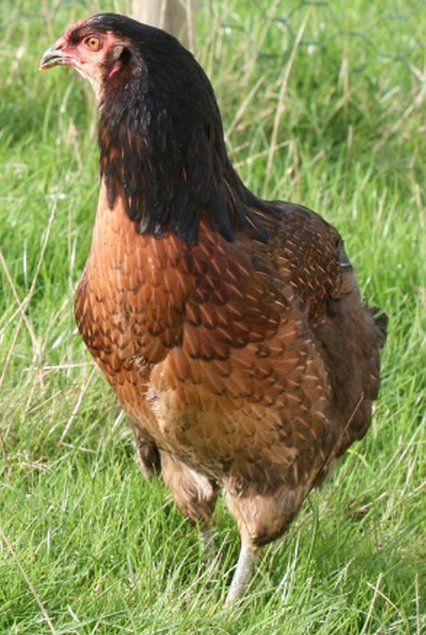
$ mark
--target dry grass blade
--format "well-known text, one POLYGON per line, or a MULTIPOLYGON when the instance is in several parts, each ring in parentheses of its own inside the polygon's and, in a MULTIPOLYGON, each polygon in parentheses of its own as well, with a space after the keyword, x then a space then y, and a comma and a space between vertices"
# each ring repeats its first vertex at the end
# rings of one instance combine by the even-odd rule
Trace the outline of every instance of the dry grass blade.
POLYGON ((27 329, 31 339, 35 356, 39 356, 39 342, 35 334, 31 324, 25 312, 29 304, 34 293, 38 277, 40 272, 50 235, 56 212, 56 202, 52 206, 49 216, 35 270, 30 287, 25 297, 21 300, 8 268, 2 251, 0 249, 0 261, 7 280, 9 284, 16 302, 17 308, 7 321, 2 330, 5 330, 13 321, 19 314, 27 329))
POLYGON ((16 319, 18 314, 25 325, 31 340, 33 350, 38 351, 39 349, 39 343, 29 319, 25 312, 29 302, 30 294, 28 294, 21 302, 21 300, 8 267, 2 251, 0 250, 0 263, 17 305, 17 308, 8 320, 2 331, 4 332, 9 325, 16 319))
POLYGON ((50 631, 53 635, 57 635, 57 632, 49 615, 40 597, 25 570, 20 560, 11 543, 1 527, 0 528, 0 536, 4 543, 8 552, 14 561, 21 575, 28 587, 32 595, 42 614, 45 621, 48 626, 50 631))
POLYGON ((264 76, 261 76, 255 83, 253 87, 242 102, 239 108, 230 124, 225 132, 226 142, 229 143, 229 138, 233 131, 239 123, 243 116, 248 106, 251 102, 261 86, 262 86, 265 80, 264 76))
POLYGON ((286 105, 285 103, 288 86, 291 73, 298 49, 302 40, 311 12, 308 10, 305 15, 297 33, 289 59, 285 67, 283 72, 275 115, 270 143, 265 177, 264 192, 267 192, 269 183, 274 156, 277 146, 278 131, 282 116, 285 110, 286 105))
POLYGON ((63 444, 64 440, 68 433, 75 419, 83 401, 85 395, 90 385, 94 375, 98 368, 93 364, 91 370, 87 379, 83 384, 70 416, 57 443, 58 447, 59 447, 63 444))
POLYGON ((395 122, 393 126, 387 129, 385 134, 382 137, 375 145, 373 149, 376 152, 386 145, 391 137, 395 135, 403 126, 406 120, 410 118, 416 110, 421 110, 424 106, 426 91, 426 83, 424 79, 420 89, 413 99, 409 106, 405 109, 400 118, 395 122))
POLYGON ((415 595, 416 617, 416 635, 421 635, 421 622, 422 620, 421 615, 420 598, 419 579, 419 575, 420 574, 416 573, 415 578, 415 595))
POLYGON ((375 603, 379 593, 379 588, 383 577, 383 573, 381 571, 374 586, 373 595, 370 602, 367 615, 360 635, 364 635, 368 633, 367 628, 372 616, 375 603))

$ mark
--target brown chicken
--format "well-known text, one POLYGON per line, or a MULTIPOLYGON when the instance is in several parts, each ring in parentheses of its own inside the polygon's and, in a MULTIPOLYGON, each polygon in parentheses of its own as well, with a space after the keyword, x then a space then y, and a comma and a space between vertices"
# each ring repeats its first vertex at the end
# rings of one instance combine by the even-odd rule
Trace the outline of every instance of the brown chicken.
POLYGON ((241 597, 249 581, 253 558, 261 546, 281 536, 313 486, 320 484, 336 458, 367 431, 379 383, 379 350, 385 339, 386 316, 362 306, 352 270, 337 231, 313 212, 295 203, 261 201, 244 186, 227 158, 220 115, 209 80, 191 54, 170 35, 116 14, 100 14, 71 26, 41 59, 42 70, 58 65, 71 65, 92 83, 99 101, 100 196, 89 257, 76 296, 76 318, 84 341, 118 397, 134 431, 141 466, 146 475, 160 471, 181 511, 207 535, 218 492, 223 492, 229 510, 238 523, 242 543, 239 560, 228 595, 229 603, 241 597))

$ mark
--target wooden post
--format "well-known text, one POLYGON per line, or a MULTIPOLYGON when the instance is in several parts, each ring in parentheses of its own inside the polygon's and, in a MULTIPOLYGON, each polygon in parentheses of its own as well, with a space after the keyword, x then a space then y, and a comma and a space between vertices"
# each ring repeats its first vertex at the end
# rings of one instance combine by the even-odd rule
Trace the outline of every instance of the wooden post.
POLYGON ((161 28, 177 37, 184 46, 193 51, 194 49, 194 19, 197 0, 132 0, 132 16, 136 19, 144 23, 161 28))

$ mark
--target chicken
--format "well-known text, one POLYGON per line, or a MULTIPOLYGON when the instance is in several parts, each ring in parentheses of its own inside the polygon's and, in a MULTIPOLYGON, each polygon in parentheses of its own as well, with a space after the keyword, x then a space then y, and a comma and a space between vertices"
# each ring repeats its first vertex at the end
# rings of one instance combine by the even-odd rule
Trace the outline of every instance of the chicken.
POLYGON ((379 384, 379 349, 385 341, 386 315, 362 306, 351 266, 337 231, 314 212, 295 203, 261 200, 249 191, 234 171, 225 148, 220 114, 210 82, 192 55, 169 34, 119 15, 106 13, 76 23, 42 56, 41 70, 64 64, 73 67, 92 83, 99 103, 100 193, 90 252, 77 292, 75 310, 81 336, 117 396, 134 431, 140 465, 146 475, 160 472, 181 511, 207 538, 217 497, 222 492, 229 510, 237 522, 241 538, 241 552, 226 600, 231 603, 241 599, 249 582, 254 558, 262 546, 280 537, 313 487, 321 484, 336 459, 367 430, 379 384))

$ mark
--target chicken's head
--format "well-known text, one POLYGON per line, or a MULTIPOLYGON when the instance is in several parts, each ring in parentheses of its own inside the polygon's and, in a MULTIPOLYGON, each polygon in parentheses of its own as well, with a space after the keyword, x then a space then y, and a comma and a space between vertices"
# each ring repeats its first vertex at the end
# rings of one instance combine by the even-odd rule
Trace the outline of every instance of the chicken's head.
MULTIPOLYGON (((47 70, 58 65, 67 65, 73 67, 84 77, 90 81, 98 98, 100 98, 104 84, 124 67, 128 68, 136 60, 132 60, 132 42, 128 35, 120 32, 117 28, 117 16, 102 14, 76 23, 69 27, 59 39, 44 54, 40 62, 40 70, 47 70)), ((134 22, 127 19, 128 23, 134 22)))

